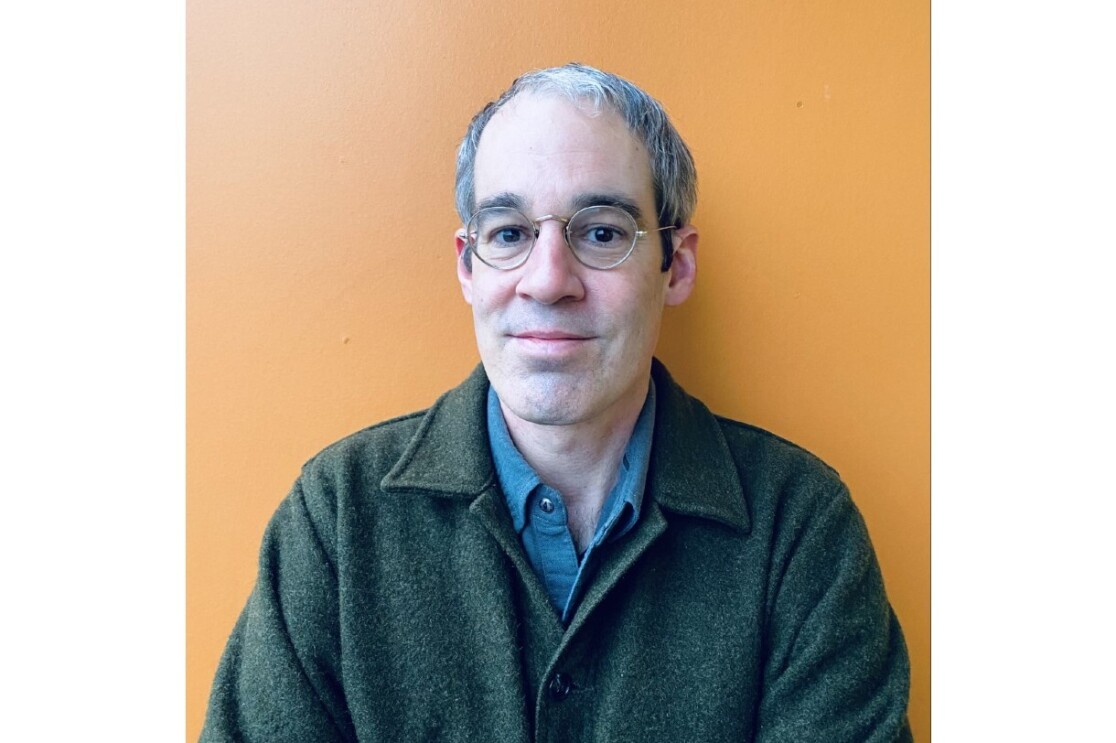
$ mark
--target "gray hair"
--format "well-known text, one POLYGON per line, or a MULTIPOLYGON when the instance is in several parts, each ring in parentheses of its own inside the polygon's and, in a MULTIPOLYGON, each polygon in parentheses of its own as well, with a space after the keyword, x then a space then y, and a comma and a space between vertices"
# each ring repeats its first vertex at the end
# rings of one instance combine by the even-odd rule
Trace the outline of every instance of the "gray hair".
MULTIPOLYGON (((643 90, 619 76, 577 63, 570 63, 563 66, 529 72, 516 79, 508 89, 474 116, 458 149, 455 185, 456 209, 463 223, 469 221, 475 206, 475 158, 482 132, 494 114, 518 94, 525 92, 555 94, 576 102, 587 102, 597 111, 605 104, 621 116, 634 136, 644 145, 648 152, 659 226, 680 227, 688 222, 696 206, 697 194, 696 169, 689 149, 670 121, 662 105, 643 90)), ((670 231, 663 231, 663 271, 669 268, 673 255, 670 231)))

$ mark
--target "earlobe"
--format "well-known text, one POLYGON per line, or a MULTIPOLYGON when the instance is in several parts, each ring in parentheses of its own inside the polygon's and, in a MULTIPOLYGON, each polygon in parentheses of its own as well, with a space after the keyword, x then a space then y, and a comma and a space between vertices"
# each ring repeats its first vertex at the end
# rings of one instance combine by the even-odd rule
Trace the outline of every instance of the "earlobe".
POLYGON ((468 259, 470 256, 465 252, 467 244, 463 230, 459 230, 455 235, 456 269, 459 282, 461 286, 464 299, 468 304, 472 305, 472 297, 471 286, 472 278, 471 263, 468 259))
POLYGON ((697 269, 696 256, 698 244, 698 231, 693 225, 687 224, 674 231, 673 239, 675 251, 666 290, 665 305, 672 306, 680 304, 688 298, 693 290, 697 269))

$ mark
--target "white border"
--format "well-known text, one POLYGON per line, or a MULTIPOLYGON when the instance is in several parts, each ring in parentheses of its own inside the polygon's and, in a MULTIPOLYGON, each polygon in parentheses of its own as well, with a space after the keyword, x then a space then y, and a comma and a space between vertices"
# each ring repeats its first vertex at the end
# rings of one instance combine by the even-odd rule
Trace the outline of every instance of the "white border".
POLYGON ((0 551, 4 591, 5 740, 174 740, 184 731, 184 10, 178 2, 116 2, 101 3, 6 3, 0 11, 0 90, 4 91, 0 144, 0 314, 4 377, 0 385, 5 469, 0 551))
POLYGON ((1116 379, 1113 283, 1116 118, 1110 100, 1114 59, 1110 15, 1100 3, 1068 2, 1056 6, 1003 2, 934 3, 933 9, 933 231, 932 235, 933 365, 933 725, 939 740, 1092 740, 1112 728, 1107 712, 1113 689, 1113 495, 1113 384, 1116 379))

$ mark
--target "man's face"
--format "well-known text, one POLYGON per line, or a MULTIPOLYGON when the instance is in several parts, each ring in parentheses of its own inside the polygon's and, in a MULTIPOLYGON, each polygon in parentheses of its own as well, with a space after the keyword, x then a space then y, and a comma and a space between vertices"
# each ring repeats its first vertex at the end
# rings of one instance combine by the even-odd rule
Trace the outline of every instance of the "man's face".
MULTIPOLYGON (((458 273, 466 301, 472 305, 479 352, 488 375, 507 413, 536 424, 565 425, 587 422, 607 423, 637 412, 646 393, 651 358, 657 341, 663 305, 683 302, 692 288, 697 233, 688 225, 672 237, 679 251, 671 271, 661 272, 662 248, 658 232, 642 237, 629 259, 614 270, 600 271, 581 265, 565 243, 562 222, 545 221, 527 263, 511 271, 500 271, 473 259, 471 271, 458 261, 458 273)), ((648 154, 616 113, 603 109, 597 116, 562 98, 523 94, 515 98, 494 115, 483 132, 476 155, 474 194, 477 207, 514 200, 529 219, 555 214, 567 218, 583 205, 610 200, 627 201, 639 208, 639 229, 657 228, 648 154)), ((463 231, 457 232, 457 254, 465 248, 463 231)))

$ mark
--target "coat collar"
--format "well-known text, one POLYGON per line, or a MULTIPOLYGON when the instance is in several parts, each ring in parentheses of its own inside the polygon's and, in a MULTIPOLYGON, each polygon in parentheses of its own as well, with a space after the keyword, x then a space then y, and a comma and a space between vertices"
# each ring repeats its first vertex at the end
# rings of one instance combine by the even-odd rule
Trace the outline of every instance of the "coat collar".
MULTIPOLYGON (((656 419, 648 475, 648 496, 666 510, 690 516, 711 519, 744 532, 751 527, 739 474, 720 424, 707 407, 676 384, 664 366, 656 358, 651 365, 657 391, 656 419)), ((416 493, 472 500, 498 484, 487 438, 485 414, 488 380, 480 364, 461 385, 441 396, 423 417, 416 432, 402 455, 380 484, 385 492, 416 493)))

